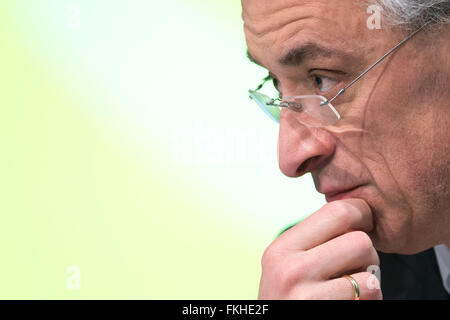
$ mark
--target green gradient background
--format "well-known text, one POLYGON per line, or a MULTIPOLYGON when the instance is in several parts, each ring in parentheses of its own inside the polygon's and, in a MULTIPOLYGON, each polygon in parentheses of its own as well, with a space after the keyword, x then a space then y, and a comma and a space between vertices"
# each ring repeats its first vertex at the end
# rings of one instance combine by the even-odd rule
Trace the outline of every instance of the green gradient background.
POLYGON ((266 73, 246 60, 239 1, 221 0, 116 1, 98 0, 72 1, 40 0, 0 0, 0 241, 0 299, 253 299, 257 297, 261 253, 282 228, 319 208, 325 200, 316 194, 310 177, 295 180, 283 177, 277 166, 276 151, 277 127, 248 99, 246 89, 255 85, 266 73), (196 131, 196 123, 202 127, 224 131, 230 128, 269 132, 267 162, 175 163, 172 158, 174 130, 196 131), (67 266, 78 265, 81 271, 81 289, 69 290, 66 286, 67 266), (71 29, 67 23, 74 17, 68 8, 74 5, 80 9, 80 29, 71 29))

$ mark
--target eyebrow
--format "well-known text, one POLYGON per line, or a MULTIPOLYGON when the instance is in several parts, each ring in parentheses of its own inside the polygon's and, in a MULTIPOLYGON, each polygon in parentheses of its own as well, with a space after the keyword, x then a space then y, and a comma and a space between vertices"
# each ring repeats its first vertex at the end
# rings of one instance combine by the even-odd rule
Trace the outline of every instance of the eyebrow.
POLYGON ((264 66, 254 58, 250 53, 248 49, 247 48, 247 52, 246 54, 248 59, 252 62, 262 67, 264 66))
MULTIPOLYGON (((344 59, 349 59, 355 57, 353 55, 345 51, 327 48, 315 43, 309 42, 304 44, 290 50, 278 61, 281 65, 286 66, 298 66, 308 60, 313 59, 319 57, 336 57, 344 59)), ((247 49, 247 56, 250 61, 258 65, 264 66, 254 58, 247 49)))

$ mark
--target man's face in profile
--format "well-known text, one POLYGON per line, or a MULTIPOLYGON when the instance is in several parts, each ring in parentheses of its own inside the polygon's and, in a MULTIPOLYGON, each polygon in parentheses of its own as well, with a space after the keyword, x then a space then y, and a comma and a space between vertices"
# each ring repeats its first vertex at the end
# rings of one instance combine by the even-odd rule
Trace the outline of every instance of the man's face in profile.
MULTIPOLYGON (((327 202, 345 198, 359 198, 365 200, 372 209, 375 228, 370 235, 377 249, 388 252, 415 253, 442 242, 450 243, 447 232, 450 220, 450 92, 447 87, 450 82, 450 43, 441 32, 431 33, 427 30, 419 33, 367 74, 332 103, 342 117, 336 125, 323 128, 307 127, 298 120, 296 113, 291 110, 282 110, 278 145, 280 170, 289 177, 298 177, 310 171, 317 190, 326 195, 327 202)), ((409 33, 382 23, 380 29, 368 29, 367 22, 370 16, 367 12, 368 5, 364 1, 290 0, 243 0, 242 4, 248 50, 251 57, 269 71, 282 96, 321 95, 329 99, 393 47, 409 33)))

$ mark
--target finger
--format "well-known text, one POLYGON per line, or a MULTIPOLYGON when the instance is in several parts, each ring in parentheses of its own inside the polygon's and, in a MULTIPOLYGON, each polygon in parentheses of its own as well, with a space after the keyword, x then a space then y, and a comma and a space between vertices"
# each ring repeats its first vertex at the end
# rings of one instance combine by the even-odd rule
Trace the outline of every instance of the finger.
POLYGON ((335 238, 303 253, 305 259, 310 259, 321 262, 317 266, 313 276, 319 279, 330 279, 338 275, 351 271, 366 271, 369 266, 374 265, 379 265, 379 258, 377 253, 369 236, 365 233, 361 231, 354 231, 335 238))
POLYGON ((347 232, 358 230, 369 232, 373 229, 373 219, 371 210, 368 204, 362 199, 347 199, 331 202, 325 205, 319 210, 293 227, 284 232, 276 241, 281 247, 297 250, 307 250, 319 245, 347 232))
MULTIPOLYGON (((339 277, 339 278, 324 282, 317 289, 324 299, 335 300, 355 300, 355 289, 351 281, 343 277, 339 277)), ((359 300, 382 300, 382 292, 380 288, 380 282, 374 274, 367 272, 361 272, 349 275, 356 281, 359 291, 359 300)))

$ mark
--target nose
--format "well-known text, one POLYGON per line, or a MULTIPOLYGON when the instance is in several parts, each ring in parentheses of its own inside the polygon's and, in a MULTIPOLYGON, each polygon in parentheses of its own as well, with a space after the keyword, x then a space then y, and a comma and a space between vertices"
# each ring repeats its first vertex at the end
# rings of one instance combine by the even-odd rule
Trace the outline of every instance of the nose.
POLYGON ((280 169, 287 177, 299 177, 318 168, 331 158, 334 153, 336 144, 335 139, 330 132, 322 128, 315 128, 309 127, 297 120, 290 110, 283 109, 281 113, 280 118, 280 123, 278 143, 278 160, 280 169))

